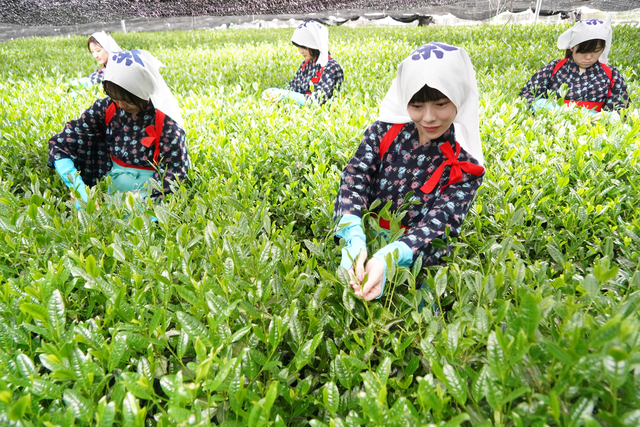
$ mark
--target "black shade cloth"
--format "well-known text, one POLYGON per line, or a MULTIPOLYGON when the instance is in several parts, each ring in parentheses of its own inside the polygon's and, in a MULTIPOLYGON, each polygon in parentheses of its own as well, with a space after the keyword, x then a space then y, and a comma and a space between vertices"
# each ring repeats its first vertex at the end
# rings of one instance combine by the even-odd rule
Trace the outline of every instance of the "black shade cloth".
MULTIPOLYGON (((496 14, 495 6, 499 3, 483 0, 281 0, 96 0, 0 0, 0 24, 27 26, 49 25, 60 26, 116 21, 123 19, 198 16, 208 15, 221 16, 247 16, 251 19, 257 16, 270 15, 319 13, 313 18, 330 25, 340 24, 339 20, 327 22, 333 11, 352 11, 354 15, 346 14, 351 20, 356 15, 374 19, 365 12, 385 11, 394 18, 402 22, 411 22, 418 18, 420 24, 425 25, 429 23, 429 15, 451 13, 461 19, 484 20, 496 14), (392 11, 408 11, 416 14, 414 18, 392 11)), ((605 11, 622 11, 640 8, 640 0, 543 0, 540 14, 545 15, 569 12, 579 7, 588 7, 605 11)), ((500 4, 500 11, 518 12, 535 8, 536 0, 502 0, 500 4)))

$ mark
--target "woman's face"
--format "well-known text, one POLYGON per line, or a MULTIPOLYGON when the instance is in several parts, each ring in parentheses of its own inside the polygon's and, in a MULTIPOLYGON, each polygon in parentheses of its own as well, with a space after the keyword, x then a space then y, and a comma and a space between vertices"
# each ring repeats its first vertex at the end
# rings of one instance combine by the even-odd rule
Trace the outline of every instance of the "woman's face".
POLYGON ((415 123, 420 135, 429 140, 437 139, 451 126, 457 114, 457 108, 447 97, 439 100, 421 103, 411 103, 406 107, 411 120, 415 123))
POLYGON ((95 43, 91 42, 89 46, 91 53, 96 60, 99 64, 104 65, 107 63, 109 54, 108 53, 100 44, 95 43))
POLYGON ((112 99, 118 106, 129 113, 133 115, 135 115, 141 111, 139 107, 134 104, 121 100, 112 99))
POLYGON ((312 59, 312 55, 309 49, 304 47, 298 46, 298 50, 305 60, 310 60, 312 59))
POLYGON ((571 49, 572 53, 572 57, 575 63, 582 69, 586 69, 590 67, 600 60, 599 59, 603 52, 603 47, 599 46, 595 51, 587 53, 577 53, 578 47, 579 46, 575 46, 571 49))

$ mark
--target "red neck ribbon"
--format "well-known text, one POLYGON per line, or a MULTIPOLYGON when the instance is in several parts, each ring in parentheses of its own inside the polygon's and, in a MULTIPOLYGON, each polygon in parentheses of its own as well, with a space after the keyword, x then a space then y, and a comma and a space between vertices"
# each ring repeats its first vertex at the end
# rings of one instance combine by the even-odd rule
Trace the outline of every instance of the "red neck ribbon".
POLYGON ((461 149, 459 144, 456 140, 456 153, 453 152, 450 143, 446 142, 440 145, 439 147, 441 151, 447 159, 447 160, 440 164, 440 165, 425 184, 420 188, 423 192, 428 194, 432 192, 439 182, 445 167, 449 165, 451 166, 450 175, 448 183, 440 188, 440 194, 445 188, 462 180, 462 170, 472 175, 480 176, 484 171, 484 167, 465 161, 459 161, 458 158, 461 149))

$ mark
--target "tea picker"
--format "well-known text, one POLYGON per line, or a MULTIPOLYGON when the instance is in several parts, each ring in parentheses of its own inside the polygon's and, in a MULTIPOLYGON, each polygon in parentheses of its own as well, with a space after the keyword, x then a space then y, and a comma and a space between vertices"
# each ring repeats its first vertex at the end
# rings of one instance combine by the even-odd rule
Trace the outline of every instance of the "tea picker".
MULTIPOLYGON (((338 222, 336 240, 343 237, 347 245, 342 250, 341 266, 350 271, 351 283, 356 295, 368 301, 381 296, 384 292, 388 255, 398 266, 409 267, 420 257, 424 266, 439 264, 446 248, 437 249, 431 242, 435 239, 445 239, 447 227, 451 236, 457 236, 484 176, 483 157, 479 130, 478 107, 478 93, 474 70, 467 52, 460 48, 441 43, 432 42, 415 50, 398 67, 397 75, 382 103, 378 120, 369 126, 355 154, 343 171, 334 209, 334 219, 338 222), (412 202, 401 222, 405 232, 397 241, 388 244, 367 260, 366 237, 362 225, 363 214, 377 199, 381 202, 372 212, 378 215, 385 204, 390 203, 390 213, 397 213, 407 197, 412 202), (366 273, 368 280, 362 283, 366 273)), ((380 227, 389 229, 389 222, 379 217, 380 227)))
POLYGON ((568 89, 564 97, 564 104, 585 108, 594 114, 604 111, 614 112, 627 107, 629 98, 624 77, 616 68, 608 64, 608 56, 612 42, 612 28, 610 22, 594 19, 579 22, 559 36, 557 46, 565 51, 565 59, 552 61, 534 74, 518 94, 530 104, 532 109, 554 109, 559 107, 558 102, 547 99, 551 96, 558 98, 562 85, 566 84, 568 89))
MULTIPOLYGON (((104 71, 110 55, 116 52, 123 51, 114 39, 104 31, 92 33, 87 42, 87 47, 100 66, 98 69, 88 76, 69 81, 69 85, 77 88, 82 87, 87 88, 103 81, 104 79, 104 71)), ((77 96, 77 93, 72 91, 70 93, 74 100, 77 96)))
POLYGON ((344 74, 342 68, 330 55, 329 48, 328 30, 325 26, 313 21, 305 21, 294 32, 291 40, 305 60, 285 89, 273 88, 266 89, 262 94, 265 99, 290 100, 300 105, 313 101, 323 104, 334 95, 341 85, 344 79, 344 74))
POLYGON ((48 165, 55 168, 67 186, 76 190, 83 201, 88 202, 85 185, 95 186, 98 180, 107 176, 111 177, 110 193, 131 192, 138 196, 146 195, 150 178, 162 183, 162 192, 155 189, 151 192, 152 199, 159 200, 169 193, 174 182, 185 179, 189 168, 189 160, 182 117, 178 103, 158 71, 164 65, 145 50, 120 51, 112 54, 104 72, 104 88, 108 97, 96 100, 78 119, 68 122, 63 130, 49 140, 49 154, 48 165))

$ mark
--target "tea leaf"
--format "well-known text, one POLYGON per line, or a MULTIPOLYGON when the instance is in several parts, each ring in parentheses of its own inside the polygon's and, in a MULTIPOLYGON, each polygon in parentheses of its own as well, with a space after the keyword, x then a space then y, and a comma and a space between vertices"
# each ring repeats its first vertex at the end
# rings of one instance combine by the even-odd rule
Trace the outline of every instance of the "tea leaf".
POLYGON ((340 395, 337 386, 332 382, 327 382, 323 390, 323 397, 324 407, 332 416, 335 415, 338 409, 340 400, 340 395))
POLYGON ((533 338, 538 327, 539 317, 540 319, 540 314, 535 297, 528 292, 523 298, 521 304, 520 311, 524 324, 526 334, 531 338, 533 338))
POLYGON ((17 355, 15 359, 18 370, 22 376, 28 378, 37 375, 37 371, 35 366, 32 360, 26 355, 21 353, 21 354, 17 355))
POLYGON ((245 335, 252 329, 253 325, 249 324, 248 324, 238 330, 231 338, 231 343, 235 343, 245 335))
POLYGON ((76 417, 82 420, 87 420, 91 419, 92 411, 92 406, 88 400, 84 397, 76 390, 70 389, 64 390, 63 398, 64 402, 70 407, 76 417))
POLYGON ((122 247, 116 243, 114 243, 109 246, 113 249, 113 257, 117 259, 118 261, 125 262, 126 260, 126 255, 122 247))
POLYGON ((470 420, 470 416, 468 414, 464 413, 458 415, 454 417, 446 423, 445 423, 443 427, 457 427, 461 425, 464 421, 468 421, 470 420))
POLYGON ((309 363, 314 356, 317 348, 321 341, 323 336, 323 332, 319 332, 319 333, 315 335, 313 339, 306 341, 298 350, 294 359, 295 365, 298 371, 303 367, 309 363))
POLYGON ((572 422, 576 422, 583 417, 587 415, 592 413, 594 406, 594 402, 590 399, 583 397, 576 402, 572 407, 569 414, 569 418, 572 422))
POLYGON ((23 420, 28 408, 31 404, 31 396, 27 394, 21 397, 11 408, 9 412, 9 419, 13 421, 19 421, 23 420))
POLYGON ((176 314, 178 320, 186 333, 188 334, 191 339, 195 341, 196 338, 200 338, 206 346, 212 346, 211 342, 210 337, 208 332, 199 320, 192 316, 179 310, 176 314))
POLYGON ((61 336, 64 329, 65 323, 65 309, 61 294, 56 288, 52 294, 49 300, 47 309, 48 313, 48 318, 51 325, 57 336, 61 336))
POLYGON ((606 375, 609 380, 614 387, 620 387, 626 382, 627 378, 627 370, 628 372, 627 364, 625 360, 616 361, 612 356, 606 355, 603 360, 603 363, 606 375))
POLYGON ((126 336, 122 334, 117 334, 114 339, 111 348, 109 359, 109 369, 112 370, 117 366, 118 366, 123 357, 127 347, 126 342, 126 336))
POLYGON ((350 371, 346 366, 343 361, 341 355, 338 355, 333 361, 332 363, 336 377, 342 386, 346 388, 350 388, 353 380, 353 377, 350 371))
POLYGON ((382 384, 385 385, 387 382, 391 369, 392 364, 392 360, 388 357, 386 357, 380 364, 378 367, 376 372, 382 384))
POLYGON ((215 391, 219 388, 226 379, 229 374, 233 368, 237 365, 236 359, 231 359, 222 367, 220 369, 216 375, 212 383, 208 385, 208 389, 215 391))
POLYGON ((451 394, 463 408, 466 403, 467 398, 467 394, 466 385, 462 381, 459 375, 453 367, 449 364, 445 364, 443 368, 442 368, 448 389, 451 394))
POLYGON ((110 427, 115 423, 116 410, 115 403, 113 402, 106 403, 106 397, 102 397, 98 403, 97 410, 95 414, 96 424, 97 427, 110 427))
POLYGON ((562 268, 565 264, 565 260, 563 255, 561 251, 553 245, 549 244, 548 246, 547 244, 547 250, 552 259, 562 268))

